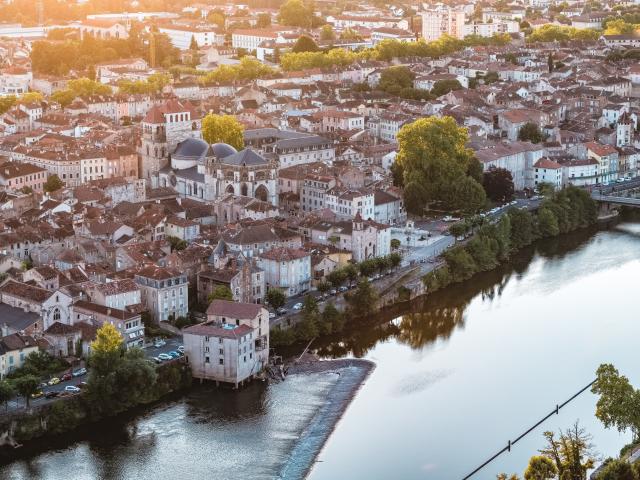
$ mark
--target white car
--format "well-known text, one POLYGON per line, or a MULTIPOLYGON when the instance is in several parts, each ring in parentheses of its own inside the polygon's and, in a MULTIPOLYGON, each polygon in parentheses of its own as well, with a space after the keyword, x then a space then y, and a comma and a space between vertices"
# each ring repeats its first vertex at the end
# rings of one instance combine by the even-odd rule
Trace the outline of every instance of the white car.
POLYGON ((295 310, 301 310, 303 307, 303 303, 299 303, 301 302, 297 303, 293 306, 294 311, 295 310))
POLYGON ((159 348, 165 345, 166 345, 166 341, 162 340, 159 340, 154 344, 155 348, 159 348))
POLYGON ((67 386, 65 386, 64 391, 72 393, 78 393, 82 390, 81 389, 75 386, 69 385, 67 386))
POLYGON ((162 353, 158 355, 158 358, 164 361, 171 360, 174 358, 172 356, 165 353, 162 353))
POLYGON ((276 314, 273 312, 269 312, 269 318, 272 319, 276 318, 276 314))

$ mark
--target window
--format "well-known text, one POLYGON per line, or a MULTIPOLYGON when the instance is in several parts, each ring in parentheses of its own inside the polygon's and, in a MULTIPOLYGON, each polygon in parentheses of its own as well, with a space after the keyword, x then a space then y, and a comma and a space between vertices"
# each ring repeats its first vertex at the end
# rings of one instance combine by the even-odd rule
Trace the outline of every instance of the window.
POLYGON ((224 361, 223 359, 219 359, 219 365, 224 365, 224 361))
POLYGON ((219 349, 219 353, 220 355, 224 355, 224 351, 221 347, 221 349, 219 349))
POLYGON ((205 356, 205 363, 208 363, 206 364, 210 363, 210 358, 209 356, 205 356))
POLYGON ((205 342, 209 342, 209 336, 205 336, 205 342))
POLYGON ((205 346, 205 353, 209 353, 209 347, 207 346, 205 346))

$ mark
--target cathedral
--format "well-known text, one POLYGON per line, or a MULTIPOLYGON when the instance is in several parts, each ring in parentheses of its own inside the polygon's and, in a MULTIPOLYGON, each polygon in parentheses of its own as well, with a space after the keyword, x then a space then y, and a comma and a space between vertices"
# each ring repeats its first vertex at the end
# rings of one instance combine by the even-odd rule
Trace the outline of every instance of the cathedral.
POLYGON ((223 143, 210 145, 201 139, 201 122, 188 102, 184 104, 174 100, 150 110, 143 122, 143 133, 140 148, 141 168, 142 176, 154 187, 173 187, 182 197, 203 201, 213 201, 229 194, 254 198, 277 205, 277 161, 266 159, 250 148, 246 148, 239 152, 231 146, 223 143))

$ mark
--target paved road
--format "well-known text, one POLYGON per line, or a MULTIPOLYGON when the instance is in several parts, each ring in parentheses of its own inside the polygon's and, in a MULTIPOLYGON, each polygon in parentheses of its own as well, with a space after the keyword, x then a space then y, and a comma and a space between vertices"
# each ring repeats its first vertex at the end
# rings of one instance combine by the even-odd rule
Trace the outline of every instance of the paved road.
POLYGON ((183 345, 183 341, 182 336, 178 336, 165 339, 166 344, 164 346, 156 348, 156 347, 152 345, 144 348, 145 353, 149 359, 157 356, 162 353, 167 353, 171 351, 177 351, 178 346, 183 345))
MULTIPOLYGON (((51 386, 43 387, 42 390, 45 394, 50 391, 62 392, 66 386, 71 385, 76 386, 87 380, 87 375, 79 377, 74 377, 67 381, 51 386)), ((8 402, 8 407, 9 411, 19 409, 25 408, 25 399, 22 397, 18 397, 8 402)), ((46 399, 44 396, 42 397, 30 400, 30 406, 38 406, 53 402, 58 398, 46 399)), ((0 409, 0 416, 4 410, 5 409, 0 409)))

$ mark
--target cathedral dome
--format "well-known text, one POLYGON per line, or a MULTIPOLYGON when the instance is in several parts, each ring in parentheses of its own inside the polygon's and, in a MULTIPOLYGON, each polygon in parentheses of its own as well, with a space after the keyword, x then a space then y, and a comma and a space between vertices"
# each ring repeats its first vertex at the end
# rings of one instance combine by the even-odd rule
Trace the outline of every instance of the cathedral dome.
POLYGON ((237 150, 233 147, 225 143, 216 143, 211 145, 211 151, 216 158, 222 159, 237 153, 237 150))
POLYGON ((194 138, 188 138, 178 144, 171 157, 171 164, 172 168, 180 170, 195 167, 204 157, 209 147, 207 143, 200 139, 194 138))

